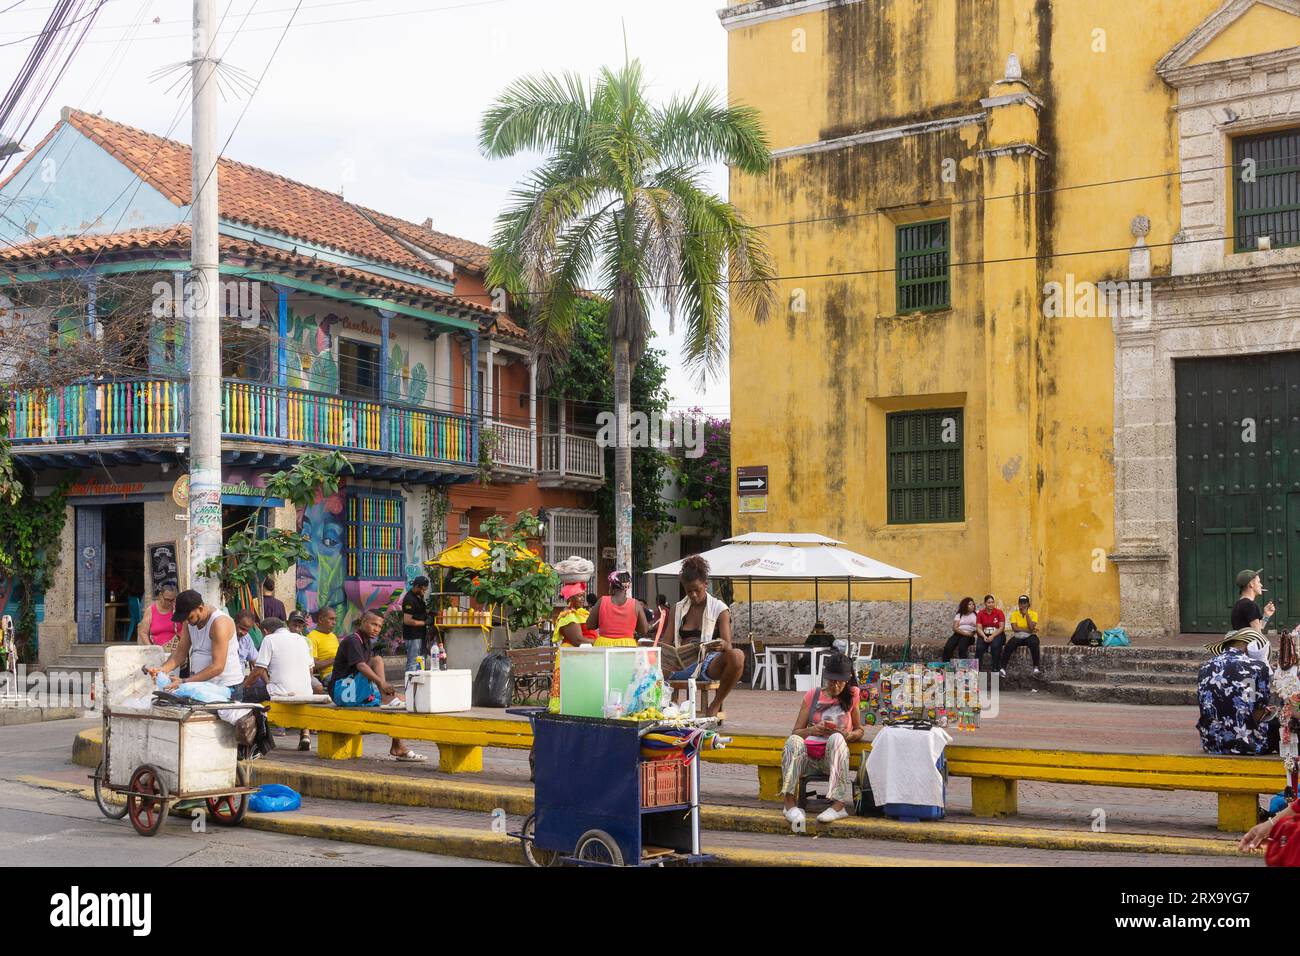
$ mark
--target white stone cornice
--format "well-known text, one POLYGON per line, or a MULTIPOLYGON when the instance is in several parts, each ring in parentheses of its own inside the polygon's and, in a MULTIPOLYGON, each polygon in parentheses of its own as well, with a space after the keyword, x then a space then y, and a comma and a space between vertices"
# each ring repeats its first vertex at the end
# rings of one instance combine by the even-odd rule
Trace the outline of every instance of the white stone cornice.
POLYGON ((1192 65, 1166 71, 1160 75, 1173 87, 1180 88, 1218 79, 1238 80, 1249 79, 1252 74, 1276 72, 1300 62, 1300 46, 1231 59, 1192 65))
POLYGON ((1022 103, 1027 104, 1036 111, 1040 111, 1044 105, 1043 101, 1033 93, 1027 92, 1020 92, 981 99, 979 104, 986 109, 991 109, 997 107, 1022 103))
POLYGON ((861 0, 752 0, 754 1, 719 9, 716 14, 724 28, 728 31, 795 16, 823 11, 835 7, 839 7, 861 2, 861 0))
POLYGON ((994 158, 1004 156, 1031 156, 1041 161, 1045 161, 1048 157, 1047 153, 1035 145, 1027 143, 1018 143, 978 151, 977 155, 982 159, 994 158))
POLYGON ((776 159, 837 150, 867 144, 932 133, 986 122, 986 113, 978 113, 860 132, 832 139, 772 150, 771 157, 776 159))
POLYGON ((1300 0, 1226 0, 1221 6, 1207 17, 1189 34, 1169 51, 1156 65, 1156 72, 1173 85, 1178 85, 1171 77, 1183 68, 1232 24, 1258 3, 1300 17, 1300 0))

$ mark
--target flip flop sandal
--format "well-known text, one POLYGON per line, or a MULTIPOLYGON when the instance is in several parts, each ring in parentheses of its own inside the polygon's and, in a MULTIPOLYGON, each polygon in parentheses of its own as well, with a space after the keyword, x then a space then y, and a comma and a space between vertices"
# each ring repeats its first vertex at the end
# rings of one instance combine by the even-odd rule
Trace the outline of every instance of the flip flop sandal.
POLYGON ((394 759, 400 762, 422 762, 428 759, 426 755, 407 750, 404 754, 394 755, 394 759))
POLYGON ((297 747, 298 750, 303 752, 310 751, 310 738, 300 737, 297 747))

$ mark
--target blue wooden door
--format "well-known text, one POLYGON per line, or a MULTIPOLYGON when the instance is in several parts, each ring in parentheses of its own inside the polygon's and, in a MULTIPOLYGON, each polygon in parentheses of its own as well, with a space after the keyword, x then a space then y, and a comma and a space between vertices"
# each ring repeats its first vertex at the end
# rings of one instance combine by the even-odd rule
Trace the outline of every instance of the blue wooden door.
POLYGON ((104 515, 102 506, 84 506, 75 508, 76 523, 75 528, 75 616, 77 627, 77 644, 98 644, 103 642, 104 588, 105 580, 104 557, 104 515))

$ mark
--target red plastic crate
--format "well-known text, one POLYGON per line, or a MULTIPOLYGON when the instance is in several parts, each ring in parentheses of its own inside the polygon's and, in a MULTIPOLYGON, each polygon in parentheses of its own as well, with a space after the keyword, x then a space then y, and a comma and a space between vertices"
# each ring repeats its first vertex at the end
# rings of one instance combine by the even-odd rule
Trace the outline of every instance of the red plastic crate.
POLYGON ((641 794, 641 806, 646 807, 668 806, 688 802, 689 788, 687 765, 683 759, 670 759, 668 760, 646 761, 640 762, 641 794))

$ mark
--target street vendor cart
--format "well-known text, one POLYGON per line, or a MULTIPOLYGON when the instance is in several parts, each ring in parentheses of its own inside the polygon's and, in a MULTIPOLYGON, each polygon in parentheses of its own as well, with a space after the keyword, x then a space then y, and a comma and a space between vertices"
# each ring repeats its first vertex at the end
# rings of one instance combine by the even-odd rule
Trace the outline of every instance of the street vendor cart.
POLYGON ((708 733, 712 719, 671 723, 537 713, 533 719, 536 761, 534 813, 526 819, 519 833, 526 859, 534 867, 560 864, 658 866, 670 863, 699 864, 711 858, 701 853, 699 815, 700 778, 698 748, 725 746, 727 739, 708 733), (668 752, 658 759, 647 759, 649 739, 686 734, 696 743, 686 754, 668 752))
POLYGON ((158 832, 168 813, 181 801, 202 800, 211 819, 219 825, 236 826, 243 820, 251 792, 249 759, 241 756, 234 727, 218 711, 248 711, 262 708, 262 704, 226 702, 186 706, 161 704, 151 700, 154 687, 144 668, 159 666, 167 653, 159 647, 124 646, 105 649, 102 759, 92 777, 97 806, 110 820, 128 817, 137 833, 150 837, 158 832))

